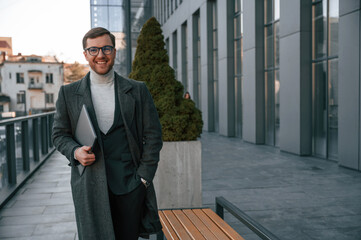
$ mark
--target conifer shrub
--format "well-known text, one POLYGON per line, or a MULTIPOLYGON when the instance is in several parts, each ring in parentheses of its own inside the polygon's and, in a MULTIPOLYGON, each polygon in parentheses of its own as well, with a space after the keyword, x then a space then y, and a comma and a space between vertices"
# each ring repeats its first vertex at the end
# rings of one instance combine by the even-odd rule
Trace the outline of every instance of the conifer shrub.
POLYGON ((152 96, 157 109, 162 127, 162 136, 164 141, 188 141, 195 140, 201 135, 203 124, 201 112, 196 107, 194 102, 190 99, 183 99, 183 93, 184 87, 180 82, 175 79, 174 70, 168 65, 168 57, 161 28, 159 23, 154 16, 144 24, 137 40, 137 47, 132 67, 132 71, 129 76, 130 78, 145 82, 152 96))

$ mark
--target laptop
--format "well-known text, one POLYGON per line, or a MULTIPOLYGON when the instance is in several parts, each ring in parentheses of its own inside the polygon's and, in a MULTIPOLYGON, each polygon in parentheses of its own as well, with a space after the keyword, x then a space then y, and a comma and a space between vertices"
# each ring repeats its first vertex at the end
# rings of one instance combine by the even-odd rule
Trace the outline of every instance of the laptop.
MULTIPOLYGON (((97 138, 94 128, 85 105, 83 105, 82 108, 81 113, 80 113, 76 127, 75 136, 76 141, 80 144, 84 146, 89 146, 93 147, 97 138)), ((82 175, 84 171, 85 168, 86 167, 80 164, 78 166, 79 174, 82 175)))

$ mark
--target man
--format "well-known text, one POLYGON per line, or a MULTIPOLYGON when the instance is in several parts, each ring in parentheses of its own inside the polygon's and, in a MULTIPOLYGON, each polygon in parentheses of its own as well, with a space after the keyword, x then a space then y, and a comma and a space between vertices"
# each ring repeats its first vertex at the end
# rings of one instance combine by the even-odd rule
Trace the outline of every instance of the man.
POLYGON ((67 157, 72 168, 71 173, 71 184, 79 238, 88 240, 113 239, 133 240, 139 237, 162 230, 158 215, 155 193, 152 181, 156 171, 159 159, 159 153, 162 147, 161 130, 157 112, 150 94, 144 83, 128 79, 120 76, 113 70, 114 60, 116 55, 114 35, 104 28, 94 28, 84 35, 83 41, 84 55, 90 66, 90 71, 82 80, 61 87, 56 105, 56 113, 54 119, 52 138, 57 150, 67 157), (96 132, 97 140, 94 146, 82 146, 73 139, 77 122, 83 103, 88 111, 96 132), (81 175, 77 168, 78 163, 86 167, 81 175))

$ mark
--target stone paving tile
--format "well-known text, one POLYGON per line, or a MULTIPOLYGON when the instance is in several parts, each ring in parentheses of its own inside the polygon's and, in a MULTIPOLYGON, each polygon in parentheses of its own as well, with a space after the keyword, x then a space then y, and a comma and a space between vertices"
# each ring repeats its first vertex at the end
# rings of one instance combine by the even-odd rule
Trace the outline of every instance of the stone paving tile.
MULTIPOLYGON (((31 215, 29 216, 43 214, 46 208, 45 206, 41 206, 39 207, 28 207, 10 208, 2 209, 0 212, 0 216, 5 217, 24 216, 26 216, 31 215)), ((0 219, 0 224, 3 220, 0 219)))
POLYGON ((20 194, 16 196, 16 199, 19 200, 28 200, 33 199, 31 200, 38 199, 50 199, 52 195, 52 193, 36 193, 32 194, 29 193, 25 194, 20 194))
POLYGON ((73 221, 74 219, 74 214, 72 213, 57 213, 59 214, 55 214, 47 215, 43 214, 27 216, 24 215, 20 216, 3 216, 3 217, 0 221, 0 226, 17 225, 25 225, 38 224, 53 223, 57 223, 73 221))
POLYGON ((67 233, 76 233, 76 225, 75 218, 74 216, 74 221, 57 223, 41 224, 37 225, 33 233, 34 236, 41 235, 55 235, 67 233))
POLYGON ((72 204, 66 204, 68 205, 63 205, 49 206, 45 207, 45 209, 43 213, 44 215, 47 214, 64 213, 73 213, 75 212, 74 205, 72 204))
MULTIPOLYGON (((67 192, 53 193, 52 193, 51 197, 52 199, 56 198, 67 199, 72 199, 72 195, 70 191, 67 192)), ((70 184, 69 187, 70 189, 70 184)))
POLYGON ((52 199, 51 198, 49 199, 43 199, 39 200, 37 199, 21 200, 17 200, 13 206, 14 207, 22 207, 39 206, 44 206, 61 205, 71 203, 73 203, 72 199, 60 199, 56 198, 52 199))
POLYGON ((25 237, 7 238, 3 238, 0 240, 74 240, 75 238, 75 233, 63 233, 59 235, 49 234, 51 235, 41 235, 25 237))
POLYGON ((34 231, 36 226, 34 225, 14 225, 10 226, 0 226, 0 239, 7 238, 14 238, 16 239, 20 237, 27 237, 31 236, 34 231))

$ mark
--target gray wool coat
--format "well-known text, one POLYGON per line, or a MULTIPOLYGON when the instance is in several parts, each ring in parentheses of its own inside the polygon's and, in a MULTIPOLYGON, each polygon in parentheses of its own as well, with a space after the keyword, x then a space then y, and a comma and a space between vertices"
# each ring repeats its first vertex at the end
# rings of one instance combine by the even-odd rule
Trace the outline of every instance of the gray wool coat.
MULTIPOLYGON (((89 72, 82 80, 60 87, 53 126, 52 139, 55 146, 70 161, 71 171, 71 185, 78 231, 80 240, 115 239, 108 197, 108 191, 101 137, 92 103, 90 89, 89 72), (95 163, 86 167, 82 175, 79 174, 73 155, 76 148, 80 146, 73 138, 78 118, 83 104, 86 105, 97 135, 98 140, 93 151, 96 157, 95 163)), ((119 102, 129 145, 134 163, 138 174, 149 182, 153 180, 158 164, 160 151, 162 147, 161 130, 158 115, 151 96, 145 84, 140 82, 125 78, 115 73, 115 78, 119 102)), ((140 227, 142 236, 160 231, 162 227, 159 220, 155 193, 153 183, 147 189, 143 216, 140 227)))

